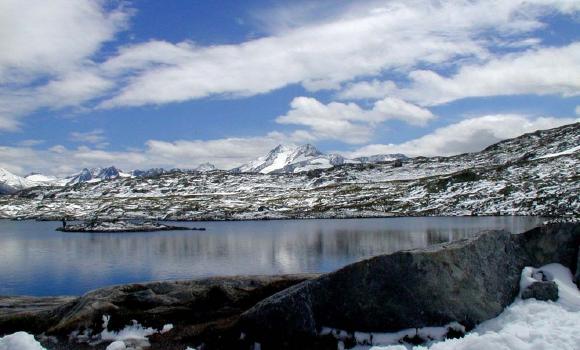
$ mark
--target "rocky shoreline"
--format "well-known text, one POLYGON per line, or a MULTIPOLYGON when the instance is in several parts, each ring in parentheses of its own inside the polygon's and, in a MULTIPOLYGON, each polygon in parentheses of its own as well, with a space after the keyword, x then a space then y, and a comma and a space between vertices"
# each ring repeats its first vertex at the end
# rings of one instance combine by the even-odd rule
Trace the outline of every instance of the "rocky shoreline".
MULTIPOLYGON (((36 298, 32 297, 0 297, 0 335, 23 331, 35 334, 46 349, 104 349, 109 343, 98 341, 104 332, 119 331, 135 320, 143 327, 152 329, 147 341, 151 349, 183 349, 187 346, 203 349, 250 349, 259 342, 262 349, 337 349, 338 339, 323 329, 340 329, 349 332, 392 332, 407 328, 440 327, 456 323, 468 331, 478 324, 499 314, 519 295, 521 270, 528 266, 538 267, 551 263, 559 263, 569 268, 575 275, 576 284, 580 283, 580 224, 576 222, 547 224, 515 236, 504 231, 485 231, 472 238, 421 249, 378 256, 352 264, 332 273, 319 275, 257 276, 211 278, 188 281, 157 282, 110 287, 90 292, 81 297, 36 298)), ((449 328, 447 337, 462 336, 455 328, 449 328)))

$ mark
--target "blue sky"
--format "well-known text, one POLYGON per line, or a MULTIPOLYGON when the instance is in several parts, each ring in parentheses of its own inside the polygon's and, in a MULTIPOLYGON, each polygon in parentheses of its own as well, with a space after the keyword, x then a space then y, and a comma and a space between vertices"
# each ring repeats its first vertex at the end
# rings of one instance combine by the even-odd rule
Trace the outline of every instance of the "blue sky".
POLYGON ((116 165, 125 169, 163 166, 193 168, 206 161, 228 169, 262 155, 276 145, 312 143, 325 152, 338 152, 348 156, 401 152, 410 155, 446 155, 476 151, 492 143, 527 132, 577 122, 580 114, 580 2, 567 0, 497 1, 342 1, 198 1, 135 1, 53 0, 0 0, 0 166, 21 175, 34 171, 63 176, 84 167, 116 165))

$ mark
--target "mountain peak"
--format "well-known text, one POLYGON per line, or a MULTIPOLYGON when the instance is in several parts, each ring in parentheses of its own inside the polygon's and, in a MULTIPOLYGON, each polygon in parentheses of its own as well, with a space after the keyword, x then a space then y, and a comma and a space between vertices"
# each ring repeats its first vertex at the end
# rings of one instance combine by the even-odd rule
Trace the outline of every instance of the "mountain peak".
POLYGON ((197 166, 194 170, 198 172, 208 172, 213 171, 218 169, 212 164, 208 162, 205 163, 203 163, 197 166))

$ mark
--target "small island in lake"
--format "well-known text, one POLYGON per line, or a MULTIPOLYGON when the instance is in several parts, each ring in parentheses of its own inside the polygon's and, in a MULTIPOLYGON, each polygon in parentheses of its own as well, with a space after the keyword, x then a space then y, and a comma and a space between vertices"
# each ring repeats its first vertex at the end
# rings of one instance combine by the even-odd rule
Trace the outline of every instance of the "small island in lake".
POLYGON ((187 230, 194 230, 205 231, 205 228, 193 228, 181 226, 175 226, 163 224, 156 222, 140 222, 118 221, 89 221, 78 224, 63 224, 63 226, 56 229, 57 231, 68 232, 81 232, 104 233, 129 232, 149 232, 164 231, 187 230))

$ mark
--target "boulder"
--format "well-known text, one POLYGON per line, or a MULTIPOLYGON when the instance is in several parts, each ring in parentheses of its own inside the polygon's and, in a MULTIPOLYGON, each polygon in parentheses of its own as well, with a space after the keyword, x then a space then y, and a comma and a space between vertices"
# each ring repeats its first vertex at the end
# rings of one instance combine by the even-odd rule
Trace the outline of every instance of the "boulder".
MULTIPOLYGON (((26 331, 36 334, 44 333, 65 338, 73 331, 90 329, 95 333, 102 331, 103 315, 110 315, 109 330, 119 330, 130 324, 132 320, 136 320, 144 326, 159 329, 170 323, 174 325, 171 342, 179 343, 185 339, 194 342, 210 342, 216 333, 221 337, 231 329, 235 329, 239 315, 259 301, 293 285, 319 275, 299 275, 228 277, 221 277, 184 281, 171 281, 124 285, 99 289, 88 293, 81 297, 47 298, 35 297, 0 297, 0 335, 20 331, 26 331)), ((238 330, 234 334, 237 340, 240 334, 238 330)))
POLYGON ((518 296, 521 271, 526 266, 540 266, 554 262, 575 267, 580 237, 580 224, 556 224, 538 228, 519 235, 512 235, 504 231, 487 231, 467 239, 417 250, 405 251, 374 257, 345 267, 335 272, 302 283, 263 300, 242 315, 243 330, 264 344, 310 344, 324 326, 351 331, 376 332, 390 332, 408 328, 416 328, 428 326, 443 326, 455 321, 461 323, 469 330, 479 323, 496 316, 518 296))
POLYGON ((546 301, 550 300, 553 301, 557 301, 559 296, 558 293, 558 287, 554 281, 540 281, 530 284, 526 289, 522 291, 521 298, 525 300, 526 299, 534 298, 541 301, 546 301))

